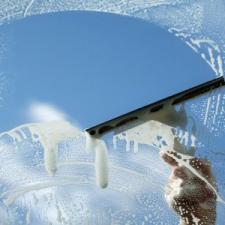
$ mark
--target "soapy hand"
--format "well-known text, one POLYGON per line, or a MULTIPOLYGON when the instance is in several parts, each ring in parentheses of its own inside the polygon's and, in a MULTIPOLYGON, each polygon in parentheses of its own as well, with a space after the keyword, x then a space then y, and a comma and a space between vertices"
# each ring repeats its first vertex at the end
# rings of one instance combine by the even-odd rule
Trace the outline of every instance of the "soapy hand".
MULTIPOLYGON (((192 173, 189 169, 181 165, 174 159, 180 156, 173 152, 166 153, 162 151, 161 156, 165 162, 172 166, 172 172, 169 179, 168 183, 165 189, 165 196, 167 201, 169 205, 180 217, 180 225, 190 225, 194 224, 199 225, 214 225, 216 220, 216 194, 204 181, 192 173), (169 154, 173 154, 174 157, 169 156, 169 154)), ((193 158, 188 160, 190 166, 192 167, 202 176, 207 179, 209 183, 215 187, 215 180, 211 168, 210 164, 204 160, 193 158)))

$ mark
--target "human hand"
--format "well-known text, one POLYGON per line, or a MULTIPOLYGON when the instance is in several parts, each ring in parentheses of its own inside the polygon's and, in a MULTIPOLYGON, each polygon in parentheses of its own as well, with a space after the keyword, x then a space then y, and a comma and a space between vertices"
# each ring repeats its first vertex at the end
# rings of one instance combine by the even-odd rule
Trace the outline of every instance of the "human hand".
MULTIPOLYGON (((165 189, 165 196, 167 201, 169 205, 180 217, 180 225, 190 225, 194 224, 199 225, 214 225, 216 220, 216 201, 217 197, 215 192, 200 178, 194 174, 186 167, 179 164, 176 159, 180 156, 172 151, 167 153, 162 151, 161 156, 165 162, 172 166, 172 172, 169 178, 169 180, 165 189), (174 157, 169 156, 172 154, 174 157)), ((211 168, 210 163, 202 160, 202 159, 193 158, 188 160, 189 161, 189 165, 193 168, 202 176, 213 186, 215 187, 215 180, 211 168)))

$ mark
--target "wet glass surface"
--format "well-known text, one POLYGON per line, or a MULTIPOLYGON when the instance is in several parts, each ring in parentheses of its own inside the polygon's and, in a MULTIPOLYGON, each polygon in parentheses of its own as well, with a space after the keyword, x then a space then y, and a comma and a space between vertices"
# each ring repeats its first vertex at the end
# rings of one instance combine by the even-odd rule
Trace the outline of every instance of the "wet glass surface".
MULTIPOLYGON (((224 1, 164 1, 100 1, 66 1, 62 5, 57 1, 39 1, 1 2, 1 59, 2 73, 0 77, 1 128, 0 145, 0 223, 4 225, 25 224, 51 225, 66 224, 126 225, 169 224, 212 224, 223 225, 225 209, 224 144, 224 88, 220 88, 173 108, 168 107, 159 114, 155 114, 146 122, 131 129, 126 127, 104 137, 108 153, 98 146, 92 147, 90 152, 85 151, 86 135, 77 127, 88 126, 91 121, 87 119, 91 112, 92 118, 100 118, 98 110, 94 110, 95 98, 104 95, 108 98, 123 83, 142 95, 133 95, 127 107, 128 111, 134 107, 131 103, 140 104, 144 96, 149 95, 148 88, 153 84, 146 78, 149 71, 154 72, 158 69, 163 74, 170 65, 175 66, 180 57, 176 53, 183 45, 191 47, 183 57, 185 64, 179 68, 171 67, 171 71, 177 72, 176 76, 186 84, 186 75, 194 68, 195 73, 207 78, 224 75, 223 65, 224 55, 224 1), (168 31, 179 40, 168 52, 167 58, 178 57, 169 63, 163 62, 162 66, 148 67, 150 54, 147 46, 150 30, 145 31, 150 24, 137 20, 109 15, 89 14, 89 22, 85 13, 77 13, 81 16, 80 25, 86 21, 86 26, 78 26, 75 37, 60 38, 46 37, 53 42, 43 45, 45 31, 37 27, 41 23, 32 24, 32 17, 21 22, 16 20, 33 15, 66 10, 84 10, 114 13, 136 17, 153 23, 168 31), (115 26, 116 22, 125 21, 120 30, 121 36, 113 36, 114 42, 105 42, 91 32, 90 16, 100 24, 107 21, 115 26), (92 92, 95 80, 84 76, 90 71, 99 75, 101 89, 107 81, 115 86, 108 94, 107 88, 92 92), (106 56, 108 44, 112 44, 111 49, 117 48, 127 53, 120 56, 123 61, 116 55, 106 56), (73 60, 62 58, 61 66, 56 66, 56 58, 71 51, 78 54, 71 54, 73 60), (75 41, 73 47, 55 49, 58 43, 75 41), (79 83, 76 88, 80 87, 75 97, 72 82, 76 82, 80 73, 79 83), (30 35, 26 35, 21 25, 27 21, 30 35), (129 42, 126 33, 130 34, 135 32, 139 33, 129 42), (97 43, 101 43, 102 52, 92 47, 97 43), (133 43, 143 40, 142 44, 136 46, 129 52, 133 43), (104 80, 104 74, 108 74, 114 79, 104 80), (80 96, 84 96, 83 89, 87 94, 86 103, 80 96), (131 76, 120 77, 120 71, 131 76), (128 25, 136 29, 123 30, 128 25), (88 103, 91 99, 93 105, 91 111, 88 103), (98 53, 101 61, 94 60, 98 53), (91 68, 84 68, 85 63, 91 65, 91 68), (107 182, 109 187, 101 189, 107 182), (73 70, 64 70, 72 66, 73 70), (90 35, 86 40, 83 35, 90 35), (109 66, 112 71, 106 71, 109 66), (138 77, 141 72, 143 78, 138 77), (138 66, 134 63, 139 60, 138 66), (188 63, 193 64, 191 69, 188 63), (13 128, 10 132, 4 132, 13 128), (97 155, 98 149, 101 154, 97 155)), ((114 100, 111 112, 116 108, 122 109, 122 90, 114 100)), ((40 20, 50 18, 58 21, 54 26, 63 22, 53 16, 39 16, 40 20)), ((102 32, 100 36, 108 32, 101 27, 97 33, 102 32)), ((146 104, 150 99, 145 99, 141 104, 146 104)), ((113 34, 109 33, 108 37, 110 41, 113 34)), ((130 96, 128 92, 124 99, 130 96)), ((44 29, 49 30, 47 24, 44 29)), ((166 84, 163 88, 167 90, 166 84)))

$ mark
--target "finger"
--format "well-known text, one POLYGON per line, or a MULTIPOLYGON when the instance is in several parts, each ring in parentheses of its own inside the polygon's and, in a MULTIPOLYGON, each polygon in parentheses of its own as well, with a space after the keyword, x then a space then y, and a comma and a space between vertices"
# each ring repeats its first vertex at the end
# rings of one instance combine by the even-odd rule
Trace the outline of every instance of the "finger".
POLYGON ((172 166, 178 166, 178 164, 176 160, 171 157, 165 152, 160 152, 161 158, 167 163, 172 166))
POLYGON ((195 158, 190 160, 190 165, 197 170, 209 180, 212 180, 213 176, 211 166, 209 161, 206 161, 204 160, 195 158))

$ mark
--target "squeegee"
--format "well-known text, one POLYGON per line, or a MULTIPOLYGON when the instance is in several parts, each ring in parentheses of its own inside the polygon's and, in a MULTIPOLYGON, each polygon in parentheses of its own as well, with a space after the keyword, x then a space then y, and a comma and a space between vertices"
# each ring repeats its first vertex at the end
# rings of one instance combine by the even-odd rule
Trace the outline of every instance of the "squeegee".
POLYGON ((114 130, 131 122, 133 122, 141 119, 142 115, 145 115, 147 112, 150 116, 148 117, 151 118, 151 114, 153 114, 163 109, 166 104, 166 108, 170 103, 173 106, 183 102, 192 98, 196 97, 212 90, 220 87, 225 85, 224 77, 220 77, 216 79, 214 79, 199 85, 175 94, 171 96, 167 97, 156 102, 150 103, 150 104, 134 110, 123 115, 117 117, 108 121, 102 123, 93 127, 86 129, 86 133, 87 131, 91 136, 96 137, 102 136, 106 133, 114 130))

